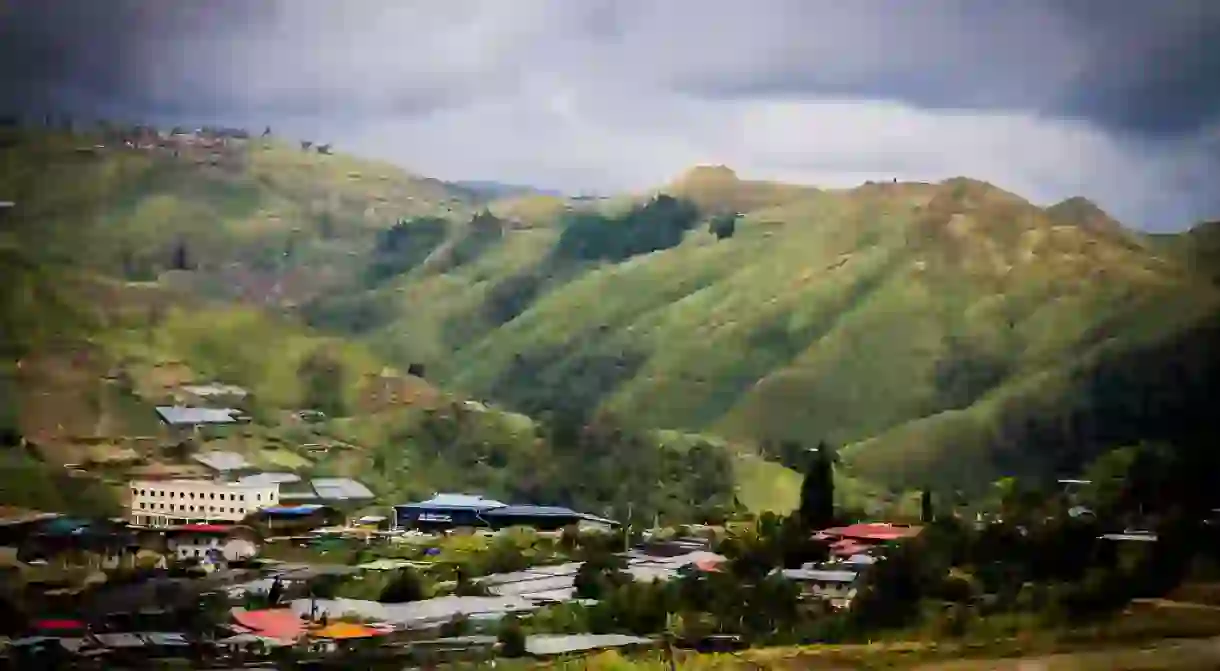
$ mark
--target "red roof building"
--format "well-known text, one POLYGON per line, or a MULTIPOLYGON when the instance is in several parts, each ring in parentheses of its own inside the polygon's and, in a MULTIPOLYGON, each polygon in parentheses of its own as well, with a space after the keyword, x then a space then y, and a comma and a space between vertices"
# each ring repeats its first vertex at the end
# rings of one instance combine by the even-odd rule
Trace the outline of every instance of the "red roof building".
POLYGON ((831 541, 831 555, 844 557, 862 553, 879 544, 915 537, 922 531, 922 526, 898 525, 886 523, 858 523, 842 527, 835 527, 822 530, 815 534, 814 539, 831 541))

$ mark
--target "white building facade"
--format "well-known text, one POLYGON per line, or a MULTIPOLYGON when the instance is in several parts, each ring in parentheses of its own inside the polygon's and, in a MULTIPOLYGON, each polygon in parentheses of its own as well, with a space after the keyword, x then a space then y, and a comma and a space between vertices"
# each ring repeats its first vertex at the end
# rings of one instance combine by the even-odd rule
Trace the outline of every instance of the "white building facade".
POLYGON ((136 480, 129 484, 128 518, 133 524, 153 527, 197 523, 238 523, 250 513, 265 507, 277 505, 279 500, 279 483, 244 484, 233 482, 198 480, 136 480))
POLYGON ((250 539, 229 537, 223 532, 212 532, 208 533, 190 533, 178 534, 168 539, 167 544, 170 551, 178 560, 197 559, 202 561, 209 558, 213 553, 220 559, 227 561, 237 561, 255 556, 258 552, 258 546, 250 539))

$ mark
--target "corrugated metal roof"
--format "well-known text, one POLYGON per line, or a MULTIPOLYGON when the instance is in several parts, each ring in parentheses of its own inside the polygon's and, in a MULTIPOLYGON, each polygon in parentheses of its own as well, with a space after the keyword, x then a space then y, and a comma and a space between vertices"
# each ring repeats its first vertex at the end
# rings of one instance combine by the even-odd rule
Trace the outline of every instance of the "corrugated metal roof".
POLYGON ((348 478, 317 478, 310 481, 319 498, 328 500, 374 499, 374 493, 367 487, 358 481, 348 478))
POLYGON ((479 509, 498 508, 507 505, 499 501, 485 498, 481 495, 477 495, 450 493, 437 493, 431 499, 424 501, 406 505, 421 507, 435 507, 470 508, 479 509))
POLYGON ((156 406, 155 411, 164 423, 171 425, 229 424, 237 422, 233 416, 240 411, 229 408, 218 409, 177 406, 156 406))
POLYGON ((294 473, 286 472, 262 472, 241 477, 236 481, 240 484, 254 486, 264 486, 272 484, 287 484, 300 482, 302 478, 294 473))
POLYGON ((318 615, 325 614, 330 618, 348 615, 397 624, 409 628, 429 627, 448 622, 454 615, 463 615, 473 618, 487 617, 494 618, 512 612, 523 612, 536 610, 540 605, 520 597, 470 597, 448 596, 407 603, 382 603, 374 601, 346 599, 299 599, 291 602, 291 609, 300 614, 308 614, 311 608, 316 606, 318 615))
POLYGON ((185 385, 181 387, 182 390, 193 395, 202 397, 217 396, 228 396, 243 397, 248 394, 247 390, 237 386, 217 383, 212 384, 192 385, 185 385))
POLYGON ((239 470, 252 467, 242 455, 234 452, 222 451, 208 451, 195 454, 191 457, 196 461, 216 471, 226 471, 239 470))
POLYGON ((489 591, 498 596, 507 596, 511 595, 524 596, 561 590, 567 590, 574 587, 575 575, 561 575, 557 576, 537 576, 521 580, 502 583, 489 587, 489 591))
POLYGON ((580 513, 565 507, 510 504, 487 511, 486 516, 524 516, 547 517, 571 517, 576 518, 583 517, 580 513))
POLYGON ((555 655, 581 651, 636 645, 646 645, 654 643, 650 639, 620 634, 582 634, 580 635, 531 635, 526 638, 525 647, 527 652, 533 655, 555 655))
POLYGON ((839 570, 797 569, 785 569, 780 572, 783 577, 791 580, 798 581, 805 580, 810 581, 831 582, 850 583, 855 581, 859 574, 853 571, 839 570))
POLYGON ((164 647, 171 646, 179 647, 189 645, 184 634, 173 632, 141 632, 139 635, 151 645, 164 647))

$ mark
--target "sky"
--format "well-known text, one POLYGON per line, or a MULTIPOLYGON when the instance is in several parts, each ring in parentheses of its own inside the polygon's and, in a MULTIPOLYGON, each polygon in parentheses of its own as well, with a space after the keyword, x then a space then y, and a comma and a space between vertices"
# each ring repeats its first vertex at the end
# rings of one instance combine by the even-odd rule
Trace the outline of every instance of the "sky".
POLYGON ((161 124, 230 125, 333 144, 337 150, 390 160, 413 172, 449 180, 491 180, 578 192, 609 193, 650 189, 696 164, 729 165, 743 177, 846 188, 870 180, 939 180, 961 175, 986 180, 1044 205, 1078 194, 1090 198, 1130 226, 1163 232, 1220 216, 1220 2, 1213 0, 287 0, 0 0, 0 113, 60 113, 161 124))

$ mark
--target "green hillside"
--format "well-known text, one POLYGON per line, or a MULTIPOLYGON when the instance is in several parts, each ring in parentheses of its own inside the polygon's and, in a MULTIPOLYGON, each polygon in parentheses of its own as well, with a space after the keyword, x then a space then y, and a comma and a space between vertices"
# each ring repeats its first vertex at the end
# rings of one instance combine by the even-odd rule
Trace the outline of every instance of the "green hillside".
POLYGON ((311 154, 277 144, 248 146, 220 171, 211 162, 129 148, 94 148, 106 139, 12 132, 6 137, 0 197, 12 201, 0 250, 20 271, 0 294, 5 322, 24 327, 4 332, 4 396, 4 472, 39 474, 41 485, 0 496, 0 503, 45 507, 65 464, 84 464, 90 491, 121 483, 129 466, 178 468, 191 450, 236 450, 261 467, 312 475, 349 474, 370 483, 386 500, 425 496, 437 490, 471 490, 511 499, 573 505, 598 512, 686 519, 733 506, 736 455, 729 446, 695 437, 674 443, 603 417, 586 429, 559 421, 543 423, 444 393, 417 376, 404 374, 364 344, 303 326, 291 309, 294 303, 326 292, 372 288, 411 269, 442 275, 501 244, 506 220, 464 209, 449 186, 353 159, 311 154), (153 405, 180 401, 180 385, 213 381, 240 385, 252 393, 236 403, 255 418, 249 426, 206 433, 184 449, 167 442, 152 413, 153 405), (327 419, 306 423, 292 416, 302 409, 322 409, 327 419), (388 203, 384 216, 370 212, 381 195, 388 203), (291 292, 282 290, 294 275, 304 275, 291 292), (356 188, 356 173, 377 178, 356 188), (28 449, 7 445, 24 435, 28 449), (40 172, 62 178, 54 184, 39 178, 40 172), (330 200, 312 211, 310 197, 330 200))
MULTIPOLYGON (((1164 438, 1205 428, 1215 357, 1207 345, 1220 293, 1189 260, 1206 248, 1189 235, 1152 238, 1129 232, 1090 202, 1077 198, 1043 209, 987 183, 961 178, 938 183, 886 183, 834 190, 741 180, 727 167, 699 167, 649 195, 592 202, 529 194, 483 204, 466 190, 358 159, 307 153, 285 144, 255 142, 218 164, 123 150, 77 155, 78 137, 17 145, 22 152, 70 158, 89 198, 60 209, 90 215, 98 229, 93 265, 130 281, 153 281, 193 296, 270 306, 344 340, 341 350, 402 369, 418 363, 444 388, 538 417, 612 416, 625 425, 724 435, 747 460, 738 477, 753 483, 769 480, 744 446, 763 439, 838 443, 855 475, 890 486, 978 487, 1002 473, 1070 471, 1099 451, 1134 440, 1164 438)), ((283 363, 265 364, 242 349, 250 339, 233 316, 215 323, 236 329, 230 348, 195 344, 193 327, 159 326, 159 338, 191 356, 266 373, 258 393, 285 402, 295 397, 285 382, 302 350, 289 344, 283 363)))
MULTIPOLYGON (((827 440, 841 445, 860 474, 896 485, 978 485, 1003 472, 1071 471, 1092 454, 1122 442, 1188 429, 1164 421, 1177 407, 1195 407, 1208 397, 1205 383, 1178 384, 1170 371, 1148 370, 1148 378, 1128 381, 1134 398, 1169 394, 1166 406, 1135 405, 1133 418, 1115 417, 1089 379, 1121 374, 1146 350, 1193 332, 1217 311, 1217 293, 1181 263, 1088 216, 1083 224, 1064 223, 1063 209, 1049 213, 988 184, 958 178, 939 184, 876 184, 839 192, 782 193, 779 205, 746 211, 731 238, 720 240, 697 225, 674 247, 626 258, 585 260, 575 268, 554 262, 563 237, 576 224, 570 215, 557 227, 511 232, 474 263, 439 274, 408 272, 384 292, 391 317, 366 332, 370 342, 393 358, 428 360, 451 386, 535 413, 553 408, 610 409, 644 425, 711 431, 739 439, 827 440), (488 309, 508 296, 517 304, 502 324, 487 318, 488 309), (1069 416, 1080 425, 1044 427, 1069 416)), ((718 209, 743 201, 722 172, 715 175, 724 194, 718 209)), ((1211 351, 1193 352, 1202 360, 1166 364, 1208 367, 1211 351)), ((742 192, 757 198, 758 186, 743 182, 742 192)))
POLYGON ((1147 244, 1154 249, 1183 264, 1192 271, 1216 283, 1220 283, 1220 221, 1210 221, 1199 224, 1180 234, 1158 234, 1146 236, 1147 244))

